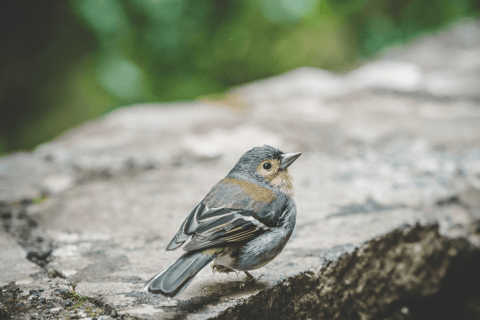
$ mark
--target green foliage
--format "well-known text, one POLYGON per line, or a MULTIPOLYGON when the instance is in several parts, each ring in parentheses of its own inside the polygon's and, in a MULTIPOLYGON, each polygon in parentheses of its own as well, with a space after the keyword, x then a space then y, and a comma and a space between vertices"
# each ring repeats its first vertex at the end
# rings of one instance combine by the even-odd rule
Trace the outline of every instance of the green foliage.
POLYGON ((75 309, 83 306, 83 304, 90 301, 90 298, 87 296, 83 296, 73 291, 69 291, 71 292, 64 293, 63 296, 65 299, 69 299, 73 301, 74 303, 72 309, 75 309))
POLYGON ((32 2, 28 7, 14 1, 8 3, 10 10, 2 10, 0 17, 3 50, 0 55, 0 154, 13 150, 30 149, 85 121, 95 118, 122 105, 148 101, 192 100, 201 96, 221 93, 233 86, 274 75, 302 66, 310 66, 339 71, 352 68, 359 57, 368 57, 392 45, 404 42, 423 33, 434 31, 459 18, 479 15, 474 0, 219 0, 210 1, 190 0, 48 0, 42 1, 26 0, 32 2))
POLYGON ((435 31, 462 17, 474 16, 478 16, 478 11, 473 0, 462 0, 458 1, 442 0, 388 1, 377 0, 370 0, 363 9, 352 15, 354 19, 360 22, 355 25, 358 27, 358 36, 357 47, 362 56, 368 56, 374 54, 386 47, 399 43, 405 42, 421 34, 435 31), (370 13, 367 20, 360 16, 366 13, 370 13))
POLYGON ((33 199, 32 202, 34 204, 40 204, 44 202, 48 199, 46 196, 40 196, 40 197, 33 199))
POLYGON ((3 145, 5 144, 3 143, 2 142, 0 138, 0 157, 1 157, 6 154, 6 153, 5 149, 3 145))

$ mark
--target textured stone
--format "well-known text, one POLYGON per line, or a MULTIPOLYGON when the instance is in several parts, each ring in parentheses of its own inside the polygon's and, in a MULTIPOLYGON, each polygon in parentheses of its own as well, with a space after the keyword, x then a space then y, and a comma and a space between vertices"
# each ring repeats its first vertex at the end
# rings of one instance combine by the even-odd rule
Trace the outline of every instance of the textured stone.
POLYGON ((9 263, 3 284, 18 281, 4 290, 9 299, 8 312, 28 316, 40 307, 38 316, 73 317, 90 317, 96 313, 107 319, 116 313, 144 318, 278 318, 417 319, 436 302, 453 301, 452 306, 466 314, 476 308, 462 305, 458 297, 470 302, 479 293, 473 289, 461 294, 451 279, 464 283, 477 265, 480 228, 478 204, 480 185, 480 109, 475 88, 478 77, 476 22, 466 22, 443 33, 421 39, 343 76, 307 67, 233 89, 227 97, 217 101, 129 106, 72 130, 30 153, 20 153, 0 159, 0 207, 2 232, 9 239, 7 255, 35 268, 16 272, 9 263), (267 143, 288 152, 304 152, 290 170, 294 180, 298 216, 295 231, 282 254, 255 274, 263 276, 252 286, 239 290, 243 275, 214 274, 207 266, 180 296, 170 299, 141 291, 144 281, 174 261, 182 252, 163 250, 184 219, 215 183, 224 177, 247 149, 267 143), (22 311, 14 308, 26 289, 44 289, 37 300, 32 298, 22 311), (56 311, 67 304, 71 310, 56 311), (461 267, 468 271, 462 277, 461 267))
POLYGON ((55 168, 45 161, 41 161, 30 154, 25 152, 19 152, 0 158, 0 202, 28 200, 38 198, 45 193, 45 189, 41 182, 47 176, 56 172, 55 168))
POLYGON ((282 282, 267 290, 252 297, 242 304, 228 309, 214 319, 250 319, 254 318, 269 319, 369 319, 397 318, 400 312, 412 319, 419 319, 431 317, 438 319, 446 319, 460 316, 466 318, 476 319, 480 316, 478 299, 465 304, 463 299, 480 294, 480 277, 478 273, 480 266, 480 252, 464 241, 448 240, 440 236, 435 227, 418 227, 412 228, 404 228, 369 242, 355 250, 352 254, 344 256, 316 272, 304 273, 282 282), (426 304, 430 309, 421 307, 426 304))
POLYGON ((0 250, 1 254, 0 265, 0 287, 8 285, 11 282, 16 282, 20 284, 25 285, 32 283, 34 281, 30 276, 31 274, 42 271, 40 267, 26 259, 27 254, 23 248, 19 245, 11 235, 4 232, 0 232, 0 250))

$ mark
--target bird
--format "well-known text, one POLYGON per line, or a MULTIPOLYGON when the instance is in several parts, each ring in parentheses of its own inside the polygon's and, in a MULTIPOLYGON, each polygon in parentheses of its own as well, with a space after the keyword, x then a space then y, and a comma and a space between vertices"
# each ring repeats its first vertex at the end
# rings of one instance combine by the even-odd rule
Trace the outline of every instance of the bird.
POLYGON ((256 281, 249 271, 263 267, 275 258, 283 249, 290 238, 295 227, 297 210, 294 198, 292 180, 287 168, 303 153, 285 153, 271 146, 265 145, 248 150, 238 161, 230 172, 210 190, 204 198, 191 212, 186 218, 175 235, 166 248, 167 251, 177 249, 183 245, 184 254, 164 270, 154 276, 145 283, 144 290, 148 292, 173 297, 183 291, 194 278, 200 270, 213 261, 212 268, 221 273, 244 272, 247 277, 246 285, 256 281))

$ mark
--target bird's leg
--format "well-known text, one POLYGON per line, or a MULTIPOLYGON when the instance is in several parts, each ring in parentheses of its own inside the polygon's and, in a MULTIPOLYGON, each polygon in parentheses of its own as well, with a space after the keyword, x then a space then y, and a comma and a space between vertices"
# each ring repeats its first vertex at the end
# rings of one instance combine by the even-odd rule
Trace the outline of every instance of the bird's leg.
POLYGON ((211 266, 213 273, 217 272, 220 273, 226 273, 228 274, 232 272, 236 272, 236 271, 227 267, 221 265, 213 264, 211 266))
MULTIPOLYGON (((240 289, 242 289, 249 285, 253 284, 258 279, 255 279, 255 277, 247 271, 243 271, 247 277, 247 279, 243 282, 240 285, 240 289)), ((259 277, 259 278, 260 279, 262 276, 259 277)))

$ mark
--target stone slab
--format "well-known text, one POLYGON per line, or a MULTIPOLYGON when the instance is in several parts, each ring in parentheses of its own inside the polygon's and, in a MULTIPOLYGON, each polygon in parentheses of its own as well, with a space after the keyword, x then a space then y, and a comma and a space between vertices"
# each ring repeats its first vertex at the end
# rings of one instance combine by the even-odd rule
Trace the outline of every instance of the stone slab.
POLYGON ((0 250, 1 254, 0 265, 0 287, 5 286, 12 282, 24 286, 33 284, 35 281, 32 277, 32 275, 41 271, 40 267, 26 259, 27 254, 24 250, 11 235, 4 232, 0 232, 0 250))
MULTIPOLYGON (((301 69, 233 89, 225 99, 168 104, 148 104, 125 107, 70 131, 30 153, 20 153, 0 159, 0 206, 11 208, 10 216, 2 215, 2 255, 13 258, 1 264, 5 270, 3 284, 16 280, 17 287, 10 285, 5 291, 13 302, 27 295, 32 298, 24 314, 43 318, 92 317, 97 313, 106 319, 122 314, 144 319, 165 318, 207 319, 236 317, 243 318, 264 312, 273 317, 278 315, 275 310, 284 310, 285 317, 300 307, 308 318, 316 312, 328 318, 342 318, 343 313, 329 314, 327 310, 343 310, 349 301, 337 298, 344 294, 353 296, 359 302, 347 312, 364 319, 395 316, 407 305, 403 296, 393 292, 377 305, 359 293, 371 291, 374 285, 351 288, 340 279, 343 269, 355 281, 374 283, 376 270, 382 274, 389 271, 382 266, 402 257, 396 250, 405 250, 404 264, 413 261, 412 269, 396 270, 395 277, 413 280, 404 282, 406 295, 421 292, 416 299, 432 296, 432 290, 421 290, 422 282, 429 281, 429 288, 441 290, 444 279, 449 279, 449 262, 456 263, 457 256, 475 256, 479 246, 480 142, 480 104, 473 87, 478 79, 475 53, 480 43, 467 35, 479 31, 478 23, 469 21, 453 27, 445 33, 426 38, 344 75, 308 68, 301 69), (170 252, 164 250, 185 217, 216 183, 225 176, 245 150, 267 143, 288 152, 304 152, 289 170, 293 176, 298 214, 296 229, 282 254, 255 274, 263 276, 253 286, 239 290, 243 275, 212 274, 206 267, 183 293, 172 299, 141 291, 144 281, 168 265, 181 254, 181 250, 170 252), (34 284, 44 291, 27 291, 26 279, 34 272, 39 273, 34 284), (471 57, 463 63, 441 64, 456 54, 471 57), (471 251, 451 251, 453 243, 467 243, 471 251), (311 295, 339 300, 338 304, 319 303, 311 295), (430 270, 435 277, 411 277, 417 270, 430 270), (452 78, 461 89, 444 82, 439 75, 453 74, 452 78), (421 58, 434 51, 438 65, 421 58), (428 241, 433 239, 441 245, 437 256, 428 241), (446 264, 431 263, 439 258, 444 256, 446 264), (321 284, 330 288, 328 292, 315 289, 321 284), (464 34, 464 40, 455 40, 458 34, 464 34), (470 78, 472 86, 463 86, 470 78), (294 299, 298 306, 288 304, 294 299)), ((475 257, 463 263, 470 268, 476 263, 475 257)), ((11 303, 7 312, 19 312, 11 303)))

